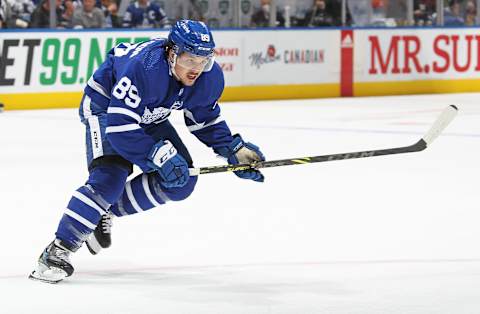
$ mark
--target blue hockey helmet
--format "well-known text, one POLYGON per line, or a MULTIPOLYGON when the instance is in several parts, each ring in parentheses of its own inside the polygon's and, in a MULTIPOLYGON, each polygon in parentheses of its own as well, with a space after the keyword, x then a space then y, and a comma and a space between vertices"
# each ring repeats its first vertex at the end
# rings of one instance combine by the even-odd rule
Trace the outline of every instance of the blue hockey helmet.
POLYGON ((167 40, 172 43, 174 52, 179 55, 184 51, 196 56, 209 57, 213 57, 214 53, 215 44, 213 40, 213 37, 209 29, 205 23, 199 21, 187 20, 178 20, 171 29, 167 40))

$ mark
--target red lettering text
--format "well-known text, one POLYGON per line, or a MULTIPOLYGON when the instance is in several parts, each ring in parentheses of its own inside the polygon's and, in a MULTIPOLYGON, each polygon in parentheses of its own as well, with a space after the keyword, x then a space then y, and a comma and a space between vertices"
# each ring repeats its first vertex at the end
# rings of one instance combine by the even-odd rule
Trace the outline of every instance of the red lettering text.
POLYGON ((380 69, 381 74, 386 74, 393 58, 393 64, 392 73, 400 73, 400 70, 398 66, 398 43, 400 39, 400 36, 392 36, 392 38, 388 50, 386 60, 384 60, 381 49, 379 41, 378 36, 369 36, 369 40, 371 44, 371 62, 369 72, 371 74, 377 74, 378 72, 375 60, 377 59, 379 63, 380 69))

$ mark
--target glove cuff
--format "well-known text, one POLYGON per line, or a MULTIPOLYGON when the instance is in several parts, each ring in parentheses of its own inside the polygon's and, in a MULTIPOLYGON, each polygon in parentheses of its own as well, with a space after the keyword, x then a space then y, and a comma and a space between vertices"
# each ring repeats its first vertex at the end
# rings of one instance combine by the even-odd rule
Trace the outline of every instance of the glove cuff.
POLYGON ((234 136, 233 134, 233 140, 227 145, 229 146, 223 146, 216 149, 216 153, 217 153, 221 156, 228 159, 231 156, 236 154, 245 144, 242 138, 239 134, 235 134, 234 136))

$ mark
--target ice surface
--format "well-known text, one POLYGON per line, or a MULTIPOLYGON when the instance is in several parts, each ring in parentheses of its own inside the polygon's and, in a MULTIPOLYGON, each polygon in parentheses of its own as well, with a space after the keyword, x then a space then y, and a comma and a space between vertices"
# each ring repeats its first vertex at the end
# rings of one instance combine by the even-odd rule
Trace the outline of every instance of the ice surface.
MULTIPOLYGON (((306 314, 310 313, 423 314, 480 313, 480 209, 479 205, 480 145, 480 93, 417 96, 236 103, 223 104, 222 111, 232 130, 261 147, 268 159, 277 159, 410 145, 421 138, 444 107, 450 104, 458 104, 459 114, 442 135, 424 152, 392 156, 265 169, 266 182, 262 184, 237 179, 233 174, 212 174, 201 176, 195 192, 188 200, 114 221, 112 248, 92 257, 84 247, 74 257, 75 275, 56 286, 30 281, 27 277, 41 251, 52 239, 56 226, 71 195, 86 179, 83 126, 78 120, 77 110, 9 111, 0 114, 0 256, 0 313, 239 313, 306 314)), ((193 155, 197 167, 223 163, 186 130, 180 113, 171 118, 193 155)))

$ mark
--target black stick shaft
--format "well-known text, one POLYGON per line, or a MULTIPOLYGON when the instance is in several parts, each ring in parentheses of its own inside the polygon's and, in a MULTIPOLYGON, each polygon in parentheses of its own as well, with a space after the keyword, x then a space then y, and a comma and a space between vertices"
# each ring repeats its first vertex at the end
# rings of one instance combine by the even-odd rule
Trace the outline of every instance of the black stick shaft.
POLYGON ((197 168, 190 169, 190 175, 196 175, 212 173, 237 171, 242 170, 248 170, 282 166, 313 163, 360 158, 364 158, 371 157, 389 155, 422 151, 433 142, 455 117, 457 113, 458 109, 455 105, 450 105, 444 109, 440 115, 435 121, 424 137, 414 144, 409 146, 395 148, 355 152, 335 154, 308 157, 296 158, 268 161, 264 161, 251 164, 227 165, 207 167, 197 168))
MULTIPOLYGON (((227 165, 197 168, 199 174, 203 174, 223 172, 228 172, 242 170, 248 170, 266 168, 283 166, 305 164, 341 160, 372 157, 422 151, 427 147, 425 141, 422 139, 412 145, 404 147, 385 149, 364 151, 334 154, 306 157, 285 159, 279 160, 265 161, 252 164, 227 165)), ((190 174, 194 175, 196 174, 192 173, 190 174)))

